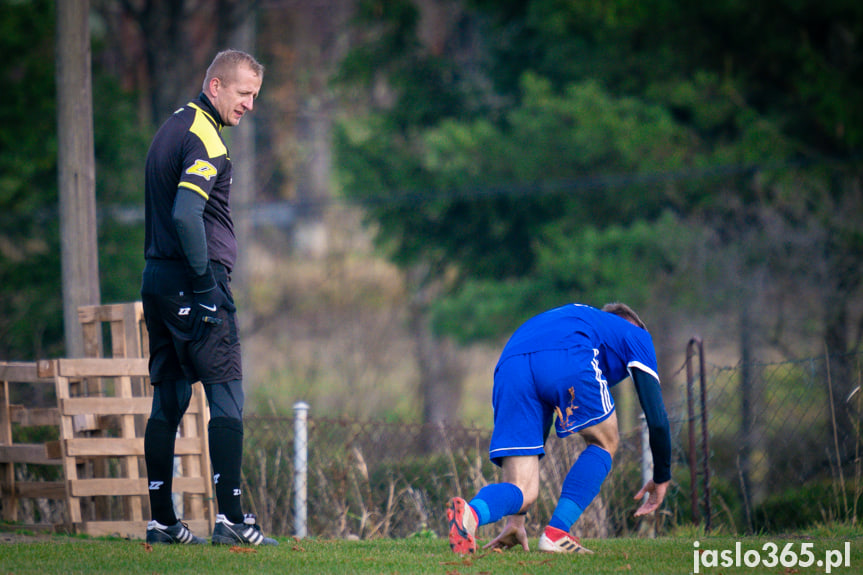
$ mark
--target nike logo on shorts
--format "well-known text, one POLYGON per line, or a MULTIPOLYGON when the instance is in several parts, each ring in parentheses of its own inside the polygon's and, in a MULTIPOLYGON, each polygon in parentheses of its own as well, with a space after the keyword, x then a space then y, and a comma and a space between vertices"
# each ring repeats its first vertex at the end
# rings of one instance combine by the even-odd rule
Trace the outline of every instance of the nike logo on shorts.
POLYGON ((208 306, 203 304, 198 304, 203 308, 212 312, 216 312, 217 310, 217 306, 213 305, 212 306, 208 306))

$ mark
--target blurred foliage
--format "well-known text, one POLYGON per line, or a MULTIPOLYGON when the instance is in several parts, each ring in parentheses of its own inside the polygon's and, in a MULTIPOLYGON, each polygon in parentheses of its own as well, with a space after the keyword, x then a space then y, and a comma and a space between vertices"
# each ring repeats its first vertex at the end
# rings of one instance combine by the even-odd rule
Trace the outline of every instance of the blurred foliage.
POLYGON ((62 348, 62 309, 57 211, 56 123, 54 79, 54 3, 46 0, 31 2, 0 2, 0 56, 6 64, 0 72, 9 97, 0 112, 0 216, 0 348, 3 358, 33 358, 62 348))
MULTIPOLYGON (((63 319, 58 208, 57 151, 54 62, 55 3, 47 0, 33 0, 24 2, 0 2, 0 55, 7 64, 0 73, 10 96, 0 115, 0 285, 0 358, 26 360, 57 356, 63 352, 63 319)), ((100 212, 99 227, 100 271, 103 302, 137 300, 142 262, 143 227, 139 223, 103 217, 105 210, 122 203, 142 204, 143 191, 139 180, 148 143, 147 131, 135 125, 131 97, 119 88, 118 80, 93 67, 94 142, 96 157, 96 193, 100 212)))
POLYGON ((343 166, 352 182, 345 189, 383 195, 363 198, 377 200, 371 210, 381 228, 380 239, 395 261, 405 265, 429 258, 438 268, 460 275, 492 280, 521 277, 535 272, 538 256, 535 239, 564 220, 569 227, 604 225, 660 214, 667 202, 666 195, 651 187, 633 186, 624 188, 584 185, 582 178, 597 169, 612 173, 639 171, 645 165, 655 170, 680 164, 686 151, 669 117, 656 107, 644 106, 633 100, 614 100, 593 83, 572 87, 565 95, 554 95, 548 82, 528 74, 524 79, 525 100, 498 125, 484 118, 466 124, 450 119, 422 133, 422 141, 406 150, 395 138, 387 137, 387 124, 373 119, 361 129, 344 128, 338 143, 354 150, 343 166), (398 189, 420 189, 421 198, 399 196, 398 189), (557 181, 556 189, 545 189, 544 181, 557 181), (511 193, 498 193, 497 186, 513 189, 511 193))
POLYGON ((721 0, 707 4, 670 0, 591 2, 559 2, 555 0, 471 0, 498 34, 488 35, 497 88, 508 93, 526 68, 552 80, 560 89, 574 80, 595 79, 616 93, 627 93, 668 103, 682 122, 696 127, 705 139, 733 142, 738 138, 740 126, 728 122, 732 109, 750 106, 766 118, 778 120, 784 131, 800 142, 824 149, 858 151, 863 143, 863 111, 858 104, 863 96, 863 64, 856 41, 863 32, 863 7, 859 3, 836 0, 815 3, 792 0, 776 0, 752 5, 731 0, 721 0), (704 84, 704 77, 719 80, 704 84))
MULTIPOLYGON (((730 0, 704 5, 672 0, 581 2, 546 0, 472 0, 459 5, 463 14, 436 52, 419 41, 417 9, 409 3, 366 0, 357 23, 364 40, 344 62, 338 86, 369 91, 366 114, 351 113, 338 128, 335 141, 340 185, 346 196, 367 206, 382 250, 401 267, 424 264, 447 289, 433 309, 437 329, 464 340, 501 335, 531 314, 563 301, 657 303, 660 309, 728 313, 726 304, 739 300, 748 277, 770 277, 777 285, 792 277, 826 293, 841 290, 840 309, 858 294, 863 274, 848 263, 861 259, 860 226, 847 221, 851 212, 860 222, 862 203, 852 201, 861 178, 863 60, 854 39, 863 36, 863 7, 839 0, 815 4, 780 0, 754 7, 730 0), (809 261, 819 251, 824 267, 801 270, 793 262, 809 261), (697 294, 687 276, 695 272, 706 290, 697 294)), ((840 312, 823 318, 828 333, 847 329, 846 317, 840 312)), ((829 344, 846 349, 849 342, 834 338, 829 344)))
POLYGON ((94 78, 94 140, 96 164, 96 191, 97 201, 103 215, 99 221, 98 236, 101 297, 104 303, 138 301, 143 264, 144 227, 141 220, 144 201, 144 165, 153 129, 137 125, 134 94, 124 93, 113 76, 98 74, 94 78))
MULTIPOLYGON (((407 0, 357 0, 349 50, 333 86, 344 98, 333 140, 337 183, 344 196, 365 206, 381 250, 404 269, 427 265, 431 279, 444 288, 431 309, 436 327, 465 341, 499 335, 529 315, 565 299, 597 304, 617 298, 680 313, 727 314, 751 281, 766 294, 808 288, 814 294, 804 312, 815 315, 830 349, 851 350, 859 341, 849 339, 863 287, 863 202, 860 197, 863 102, 863 4, 838 0, 813 3, 777 0, 752 6, 731 0, 702 4, 672 0, 573 2, 550 0, 464 0, 453 4, 452 19, 430 32, 423 24, 425 5, 407 0)), ((62 316, 57 205, 54 63, 54 3, 44 0, 0 1, 0 52, 8 63, 1 72, 10 96, 0 118, 0 356, 17 359, 54 356, 62 350, 62 316)), ((92 46, 101 286, 103 302, 137 298, 142 227, 132 214, 112 211, 142 202, 141 170, 152 126, 140 126, 132 96, 100 68, 99 52, 114 44, 98 34, 92 46)), ((772 309, 778 326, 786 309, 772 309)))
POLYGON ((844 486, 835 477, 828 480, 811 481, 804 487, 789 489, 772 494, 753 510, 753 525, 755 532, 764 532, 777 533, 798 531, 803 528, 810 528, 819 524, 825 524, 846 522, 857 525, 863 518, 863 508, 860 504, 860 477, 847 480, 844 486))

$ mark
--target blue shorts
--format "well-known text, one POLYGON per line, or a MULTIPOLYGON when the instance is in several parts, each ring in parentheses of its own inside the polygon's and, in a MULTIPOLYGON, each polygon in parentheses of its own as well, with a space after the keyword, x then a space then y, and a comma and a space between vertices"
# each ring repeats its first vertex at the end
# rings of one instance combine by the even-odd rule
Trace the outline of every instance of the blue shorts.
POLYGON ((499 365, 495 372, 493 392, 494 426, 489 453, 491 461, 498 465, 502 465, 502 458, 507 456, 544 455, 544 444, 556 415, 555 427, 558 437, 564 437, 602 422, 614 412, 614 403, 604 376, 595 361, 598 351, 587 348, 558 349, 512 356, 499 365))

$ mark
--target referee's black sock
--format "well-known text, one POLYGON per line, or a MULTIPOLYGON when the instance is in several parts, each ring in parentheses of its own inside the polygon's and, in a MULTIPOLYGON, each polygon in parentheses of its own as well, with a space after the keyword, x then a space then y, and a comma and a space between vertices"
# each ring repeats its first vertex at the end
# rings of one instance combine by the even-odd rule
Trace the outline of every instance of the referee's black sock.
POLYGON ((150 418, 145 429, 145 460, 147 471, 149 487, 148 491, 152 518, 162 524, 168 526, 175 525, 178 521, 173 508, 172 491, 172 482, 174 462, 174 451, 177 428, 162 420, 150 418))
POLYGON ((210 420, 208 426, 210 458, 212 463, 217 502, 220 513, 224 515, 233 523, 242 523, 244 518, 242 510, 240 481, 241 475, 243 440, 243 424, 241 420, 227 417, 215 417, 210 420))

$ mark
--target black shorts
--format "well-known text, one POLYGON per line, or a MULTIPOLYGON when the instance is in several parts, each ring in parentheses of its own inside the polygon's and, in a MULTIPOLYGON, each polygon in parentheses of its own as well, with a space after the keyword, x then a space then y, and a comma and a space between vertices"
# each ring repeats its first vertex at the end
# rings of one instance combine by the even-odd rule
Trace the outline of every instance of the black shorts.
MULTIPOLYGON (((149 367, 151 383, 155 384, 161 381, 188 378, 190 382, 200 381, 205 384, 229 382, 242 379, 241 352, 236 314, 223 308, 217 309, 216 316, 223 320, 221 324, 209 326, 204 335, 199 341, 192 341, 192 316, 189 312, 193 304, 192 291, 189 275, 183 262, 163 260, 148 260, 144 270, 141 294, 145 321, 149 334, 149 367)), ((217 289, 221 289, 233 303, 229 274, 224 266, 211 261, 217 283, 217 289)))

